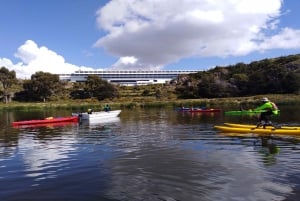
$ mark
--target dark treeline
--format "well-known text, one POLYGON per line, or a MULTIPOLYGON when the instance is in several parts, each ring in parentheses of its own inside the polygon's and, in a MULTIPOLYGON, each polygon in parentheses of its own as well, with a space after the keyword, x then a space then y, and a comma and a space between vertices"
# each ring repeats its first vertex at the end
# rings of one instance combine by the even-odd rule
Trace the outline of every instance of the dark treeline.
POLYGON ((300 55, 292 55, 271 59, 265 59, 260 61, 256 61, 249 64, 239 63, 235 65, 231 65, 226 67, 216 67, 213 69, 186 76, 182 76, 178 78, 176 86, 176 91, 180 99, 181 98, 206 98, 229 97, 244 96, 264 94, 284 94, 293 93, 298 94, 300 91, 300 55))

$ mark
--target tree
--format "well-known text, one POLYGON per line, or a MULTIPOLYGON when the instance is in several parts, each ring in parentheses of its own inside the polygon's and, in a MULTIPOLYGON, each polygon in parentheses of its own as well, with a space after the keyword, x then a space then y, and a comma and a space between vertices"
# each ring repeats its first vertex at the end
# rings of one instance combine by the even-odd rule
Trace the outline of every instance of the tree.
POLYGON ((107 80, 102 80, 99 76, 95 75, 90 75, 87 77, 87 81, 85 83, 85 91, 91 96, 89 97, 94 97, 98 99, 99 100, 103 100, 107 98, 113 98, 118 96, 118 92, 116 88, 111 84, 106 81, 107 80))
POLYGON ((27 95, 27 97, 33 100, 41 100, 45 102, 47 98, 61 90, 62 86, 63 86, 59 79, 59 76, 54 74, 49 73, 39 71, 41 72, 37 72, 31 76, 31 80, 24 82, 23 87, 27 95))
POLYGON ((85 83, 81 82, 75 82, 74 84, 73 82, 73 87, 70 93, 70 97, 73 99, 83 99, 90 98, 90 94, 84 89, 85 85, 85 83))
POLYGON ((229 78, 229 82, 233 85, 236 86, 237 90, 237 94, 232 94, 235 95, 246 95, 248 92, 248 87, 247 89, 249 79, 248 75, 243 73, 235 73, 237 74, 233 74, 231 78, 229 78))
POLYGON ((284 78, 282 82, 283 86, 284 87, 286 91, 284 92, 289 93, 299 93, 300 91, 300 75, 295 73, 288 73, 284 78))
POLYGON ((102 84, 102 81, 99 76, 93 75, 89 75, 87 78, 86 82, 85 83, 85 87, 86 93, 87 91, 90 97, 95 97, 97 92, 98 87, 102 84))
POLYGON ((150 90, 149 89, 145 89, 142 93, 141 95, 144 96, 150 96, 150 90))
POLYGON ((10 87, 17 82, 16 75, 15 71, 10 71, 6 68, 5 67, 1 67, 0 72, 0 81, 2 84, 3 89, 4 101, 6 103, 8 102, 9 92, 10 87))

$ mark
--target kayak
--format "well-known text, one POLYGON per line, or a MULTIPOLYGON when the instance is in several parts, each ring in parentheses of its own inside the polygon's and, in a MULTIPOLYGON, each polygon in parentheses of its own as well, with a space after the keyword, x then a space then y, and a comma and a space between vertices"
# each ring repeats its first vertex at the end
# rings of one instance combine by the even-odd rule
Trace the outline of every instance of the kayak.
MULTIPOLYGON (((265 112, 265 110, 257 110, 259 111, 251 110, 241 110, 239 111, 227 111, 226 110, 225 115, 257 115, 263 112, 265 112)), ((279 109, 278 112, 280 112, 279 109)))
POLYGON ((18 125, 13 125, 14 128, 31 128, 44 127, 48 127, 52 128, 57 127, 63 127, 65 126, 78 124, 78 122, 55 122, 53 123, 44 123, 34 124, 18 125))
POLYGON ((220 112, 221 110, 222 109, 207 108, 188 108, 184 107, 182 108, 178 108, 179 111, 186 112, 202 112, 204 113, 209 112, 220 112))
POLYGON ((246 133, 265 134, 271 134, 290 135, 300 135, 300 129, 292 129, 274 128, 268 128, 270 127, 262 128, 250 128, 240 127, 222 126, 214 126, 214 128, 218 130, 223 132, 236 133, 246 133))
POLYGON ((200 112, 204 113, 211 112, 219 112, 222 110, 220 109, 216 109, 210 108, 212 109, 207 109, 195 108, 197 109, 192 109, 188 112, 200 112))
MULTIPOLYGON (((256 125, 242 124, 226 123, 223 124, 226 126, 232 127, 245 128, 256 128, 256 125)), ((296 130, 300 130, 300 126, 281 126, 277 127, 271 126, 266 126, 266 128, 276 128, 287 129, 296 130)))
POLYGON ((259 111, 245 110, 241 110, 239 111, 227 111, 226 110, 225 115, 252 115, 259 114, 263 111, 259 111))
POLYGON ((43 119, 33 120, 17 121, 13 122, 12 125, 15 126, 26 125, 43 124, 55 123, 64 122, 78 122, 78 117, 76 116, 70 116, 68 117, 50 117, 43 119))

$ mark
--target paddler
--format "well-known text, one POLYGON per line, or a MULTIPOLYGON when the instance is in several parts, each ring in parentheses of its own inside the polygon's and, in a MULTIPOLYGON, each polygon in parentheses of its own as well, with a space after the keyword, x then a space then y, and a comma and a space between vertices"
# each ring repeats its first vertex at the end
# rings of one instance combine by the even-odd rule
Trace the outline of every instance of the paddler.
POLYGON ((273 102, 272 102, 266 97, 265 97, 261 99, 262 104, 253 111, 262 111, 259 116, 259 121, 257 125, 257 127, 262 126, 265 128, 265 126, 270 125, 272 125, 272 123, 269 119, 271 115, 278 115, 278 109, 277 105, 273 102))
POLYGON ((111 111, 111 108, 107 103, 104 107, 104 111, 108 112, 111 111))

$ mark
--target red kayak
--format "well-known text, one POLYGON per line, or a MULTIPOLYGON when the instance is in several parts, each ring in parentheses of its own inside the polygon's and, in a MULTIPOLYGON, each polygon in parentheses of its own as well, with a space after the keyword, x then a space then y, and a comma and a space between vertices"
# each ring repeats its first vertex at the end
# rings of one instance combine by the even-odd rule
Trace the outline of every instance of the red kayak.
POLYGON ((47 123, 35 124, 19 125, 13 125, 14 128, 29 128, 44 127, 48 127, 52 128, 57 127, 63 127, 65 126, 78 124, 78 122, 56 122, 54 123, 47 123))
POLYGON ((190 112, 219 112, 222 110, 220 109, 200 109, 196 108, 198 109, 192 109, 188 111, 190 112))
POLYGON ((14 126, 26 125, 43 124, 57 123, 66 122, 78 122, 78 117, 76 116, 71 116, 67 117, 51 117, 43 119, 35 120, 16 121, 11 124, 14 126))
POLYGON ((207 108, 191 108, 181 107, 183 108, 178 108, 179 111, 188 112, 202 112, 204 113, 209 112, 220 112, 221 110, 222 109, 207 108))

